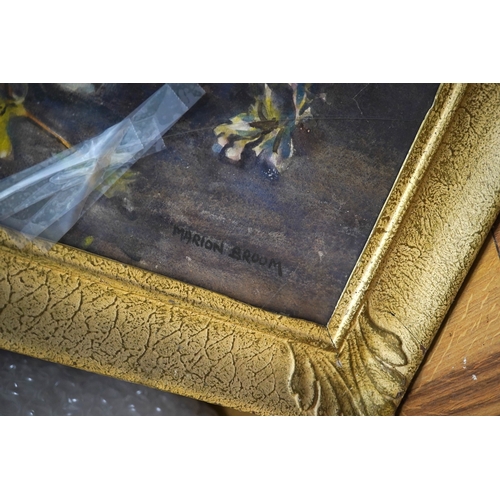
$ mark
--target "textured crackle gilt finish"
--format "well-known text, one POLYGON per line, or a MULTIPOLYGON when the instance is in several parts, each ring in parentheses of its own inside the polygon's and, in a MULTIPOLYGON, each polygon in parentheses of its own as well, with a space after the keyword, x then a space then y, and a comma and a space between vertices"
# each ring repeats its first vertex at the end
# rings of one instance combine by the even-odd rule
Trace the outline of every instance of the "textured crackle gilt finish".
POLYGON ((16 234, 0 230, 0 347, 260 414, 393 414, 500 208, 500 85, 442 85, 358 263, 327 327, 269 313, 210 292, 59 244, 46 254, 32 246, 20 251, 15 244, 16 234))

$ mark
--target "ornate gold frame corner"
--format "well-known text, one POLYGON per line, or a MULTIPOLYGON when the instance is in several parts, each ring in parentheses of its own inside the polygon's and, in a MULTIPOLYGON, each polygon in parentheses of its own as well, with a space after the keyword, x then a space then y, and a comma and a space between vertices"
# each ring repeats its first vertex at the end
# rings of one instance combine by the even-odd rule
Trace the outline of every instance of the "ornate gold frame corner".
POLYGON ((14 233, 0 229, 0 347, 25 354, 259 414, 393 414, 500 209, 500 85, 445 84, 440 87, 435 103, 425 120, 330 321, 327 326, 277 315, 193 286, 59 244, 45 254, 34 245, 18 250, 14 233))

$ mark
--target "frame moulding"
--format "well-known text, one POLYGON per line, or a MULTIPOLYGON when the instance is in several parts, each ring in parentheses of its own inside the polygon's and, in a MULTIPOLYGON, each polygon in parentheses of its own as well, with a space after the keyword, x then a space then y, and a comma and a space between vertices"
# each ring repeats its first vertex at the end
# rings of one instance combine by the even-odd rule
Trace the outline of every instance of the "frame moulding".
POLYGON ((500 209, 500 85, 441 85, 433 107, 426 117, 361 256, 327 326, 271 313, 175 280, 59 244, 45 254, 34 245, 18 250, 15 232, 0 229, 0 347, 17 352, 259 414, 393 414, 429 346, 500 209))

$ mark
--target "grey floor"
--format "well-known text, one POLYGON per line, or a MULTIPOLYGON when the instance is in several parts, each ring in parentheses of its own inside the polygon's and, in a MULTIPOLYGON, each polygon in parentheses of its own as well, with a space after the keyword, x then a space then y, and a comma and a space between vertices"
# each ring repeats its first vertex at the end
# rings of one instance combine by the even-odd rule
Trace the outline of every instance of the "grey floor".
POLYGON ((91 373, 6 351, 0 349, 0 416, 47 415, 119 415, 216 416, 220 412, 213 406, 202 402, 134 384, 91 373))

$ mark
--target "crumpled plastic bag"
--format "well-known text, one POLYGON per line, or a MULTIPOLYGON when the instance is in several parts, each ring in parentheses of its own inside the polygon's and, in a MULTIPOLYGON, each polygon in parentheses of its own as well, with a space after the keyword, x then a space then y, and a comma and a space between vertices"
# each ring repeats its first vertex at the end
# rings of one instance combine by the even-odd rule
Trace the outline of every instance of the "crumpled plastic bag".
POLYGON ((0 224, 21 232, 24 238, 16 241, 21 246, 38 237, 46 240, 42 247, 49 248, 62 237, 93 204, 137 161, 144 156, 158 152, 165 147, 162 137, 178 120, 183 114, 195 104, 204 93, 203 89, 196 84, 165 84, 126 118, 97 136, 40 163, 4 179, 0 180, 0 224))

